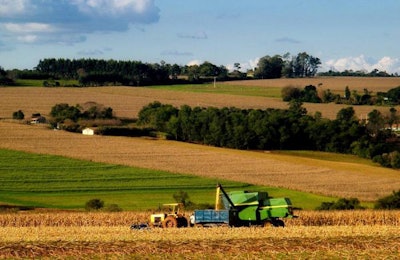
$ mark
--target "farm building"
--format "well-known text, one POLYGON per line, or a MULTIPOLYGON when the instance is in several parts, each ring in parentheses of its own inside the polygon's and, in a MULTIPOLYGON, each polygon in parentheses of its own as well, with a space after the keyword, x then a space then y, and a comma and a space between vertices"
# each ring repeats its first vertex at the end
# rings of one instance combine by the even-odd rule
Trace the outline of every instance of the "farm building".
POLYGON ((85 128, 82 130, 82 134, 85 135, 94 135, 94 131, 95 133, 94 129, 90 128, 85 128))
POLYGON ((30 121, 31 124, 33 124, 46 123, 46 118, 42 116, 38 115, 39 116, 32 117, 30 121))

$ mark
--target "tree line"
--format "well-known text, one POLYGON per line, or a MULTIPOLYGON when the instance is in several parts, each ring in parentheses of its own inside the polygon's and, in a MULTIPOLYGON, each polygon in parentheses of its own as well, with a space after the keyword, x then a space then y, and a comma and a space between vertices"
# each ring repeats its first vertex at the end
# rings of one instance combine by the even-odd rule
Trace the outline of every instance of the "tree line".
POLYGON ((108 60, 86 59, 71 60, 67 59, 45 59, 40 61, 35 70, 39 75, 46 75, 53 78, 72 79, 79 80, 79 83, 84 86, 93 85, 106 85, 104 84, 117 85, 142 86, 148 85, 167 84, 194 82, 200 82, 211 77, 216 77, 220 79, 226 79, 228 76, 228 70, 223 66, 218 66, 206 61, 199 65, 183 66, 176 64, 168 64, 163 61, 160 63, 144 63, 140 61, 124 61, 108 60))
POLYGON ((400 104, 400 86, 390 89, 386 92, 377 92, 374 96, 372 92, 365 88, 362 93, 359 93, 355 90, 351 91, 348 86, 345 87, 343 96, 336 94, 332 93, 329 89, 325 90, 318 90, 317 86, 311 85, 307 85, 302 89, 298 87, 292 86, 287 86, 283 88, 281 92, 282 100, 287 102, 293 100, 302 102, 317 103, 329 103, 333 102, 337 104, 358 105, 396 105, 400 104))
POLYGON ((400 156, 393 132, 384 126, 389 123, 393 123, 393 117, 396 113, 395 109, 391 109, 390 116, 386 117, 376 110, 369 112, 367 120, 358 120, 352 107, 344 108, 338 112, 336 119, 332 120, 323 118, 319 112, 313 116, 308 115, 301 102, 291 101, 288 109, 241 109, 232 107, 218 108, 210 107, 206 108, 200 107, 192 107, 185 105, 178 109, 171 105, 154 102, 144 107, 139 113, 138 124, 156 129, 167 134, 170 139, 228 148, 256 150, 311 150, 352 154, 371 159, 387 167, 400 168, 400 156))
POLYGON ((48 80, 70 79, 78 81, 80 86, 124 85, 133 86, 140 86, 166 84, 188 83, 200 83, 214 79, 223 80, 245 79, 250 77, 259 79, 266 78, 295 77, 311 77, 316 75, 318 67, 321 63, 319 59, 304 52, 297 55, 292 56, 288 53, 284 55, 265 56, 259 60, 257 67, 246 72, 241 72, 241 67, 240 63, 235 63, 234 68, 231 72, 223 65, 218 66, 210 62, 206 61, 198 65, 187 65, 169 64, 163 61, 159 63, 147 63, 131 60, 125 61, 119 60, 83 59, 48 58, 40 60, 36 67, 31 70, 0 70, 0 84, 5 85, 12 85, 12 81, 16 79, 29 79, 44 80, 47 82, 46 86, 59 86, 54 82, 48 80))
POLYGON ((388 73, 385 71, 381 71, 377 69, 373 69, 373 70, 369 72, 361 70, 357 70, 357 71, 350 70, 338 71, 330 70, 326 72, 321 72, 317 74, 320 76, 339 76, 350 77, 348 76, 355 77, 398 77, 399 75, 397 72, 393 74, 394 73, 388 73))
POLYGON ((346 70, 342 72, 331 71, 318 73, 321 62, 319 58, 311 55, 306 52, 301 52, 296 55, 292 55, 289 53, 282 55, 267 55, 259 59, 256 67, 242 72, 240 63, 234 63, 233 71, 229 71, 223 64, 219 66, 207 61, 197 65, 187 65, 169 64, 163 61, 159 63, 145 63, 140 61, 128 60, 80 59, 49 58, 40 60, 37 66, 31 70, 17 70, 17 69, 6 71, 0 67, 0 85, 13 85, 13 80, 18 79, 31 79, 44 80, 47 82, 46 86, 59 86, 55 83, 47 80, 69 79, 78 80, 80 86, 124 85, 133 86, 140 86, 166 84, 193 83, 201 83, 215 79, 221 80, 250 79, 294 78, 313 77, 317 74, 323 76, 371 76, 376 77, 399 76, 396 74, 391 74, 375 69, 368 73, 361 71, 346 70))

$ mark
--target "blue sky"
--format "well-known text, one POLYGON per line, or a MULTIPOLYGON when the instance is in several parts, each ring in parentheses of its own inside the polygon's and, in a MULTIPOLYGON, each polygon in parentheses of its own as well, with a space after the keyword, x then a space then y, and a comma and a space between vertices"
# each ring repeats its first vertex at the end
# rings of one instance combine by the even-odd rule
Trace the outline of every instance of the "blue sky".
POLYGON ((319 70, 335 69, 340 71, 347 69, 370 71, 375 68, 392 73, 400 73, 400 0, 394 0, 214 0, 0 0, 0 66, 7 69, 32 69, 43 58, 69 58, 73 59, 86 58, 128 60, 137 60, 153 63, 164 61, 181 65, 200 63, 206 61, 232 68, 235 62, 239 62, 243 68, 254 68, 259 58, 268 55, 284 54, 289 52, 293 55, 304 51, 321 59, 323 67, 319 70))

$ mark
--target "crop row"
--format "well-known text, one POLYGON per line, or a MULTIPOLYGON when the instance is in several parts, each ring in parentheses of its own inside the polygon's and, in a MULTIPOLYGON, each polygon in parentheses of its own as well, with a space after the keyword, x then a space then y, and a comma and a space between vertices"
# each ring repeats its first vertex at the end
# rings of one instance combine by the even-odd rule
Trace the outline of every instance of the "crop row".
MULTIPOLYGON (((131 224, 147 222, 149 217, 152 212, 127 212, 112 212, 54 212, 32 213, 28 212, 24 213, 6 213, 0 214, 0 226, 5 227, 37 227, 41 226, 68 227, 75 226, 79 227, 90 226, 100 226, 104 227, 123 226, 130 226, 131 224)), ((400 226, 400 211, 387 211, 357 210, 355 211, 304 211, 294 212, 299 217, 292 219, 285 220, 287 226, 350 226, 373 225, 400 226)), ((189 216, 192 212, 187 212, 186 215, 189 216)))
POLYGON ((329 226, 319 227, 293 226, 285 228, 231 228, 225 227, 205 228, 131 230, 125 226, 107 227, 98 227, 94 226, 84 227, 0 227, 0 258, 40 258, 119 259, 123 258, 134 259, 360 259, 398 259, 400 250, 398 227, 390 226, 329 226))

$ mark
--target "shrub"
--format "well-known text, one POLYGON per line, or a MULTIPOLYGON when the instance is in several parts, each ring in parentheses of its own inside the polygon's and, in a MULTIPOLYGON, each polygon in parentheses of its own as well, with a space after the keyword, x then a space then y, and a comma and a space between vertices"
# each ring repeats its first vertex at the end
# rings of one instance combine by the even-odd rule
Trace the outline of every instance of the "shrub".
POLYGON ((189 196, 187 192, 183 191, 180 191, 173 194, 173 196, 174 200, 178 203, 182 203, 185 207, 189 206, 193 203, 189 200, 189 196))
POLYGON ((20 120, 24 119, 24 114, 21 110, 17 110, 19 111, 14 112, 12 116, 14 120, 15 119, 20 120))
POLYGON ((348 210, 361 209, 365 209, 360 205, 360 201, 356 198, 352 198, 348 199, 344 198, 342 198, 335 202, 322 202, 320 206, 315 209, 318 210, 348 210))
POLYGON ((85 205, 85 209, 89 211, 102 209, 104 206, 104 201, 103 201, 99 199, 92 199, 88 201, 87 201, 85 205))
POLYGON ((290 101, 294 99, 296 100, 301 98, 301 92, 300 88, 292 86, 287 86, 282 89, 281 94, 283 101, 290 101))
POLYGON ((400 209, 400 190, 396 192, 394 190, 393 193, 391 195, 381 198, 375 203, 374 208, 377 209, 400 209))

